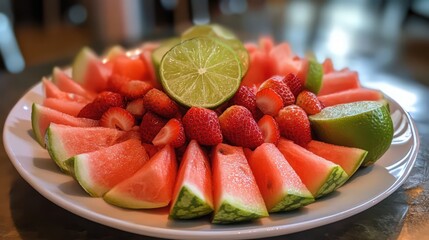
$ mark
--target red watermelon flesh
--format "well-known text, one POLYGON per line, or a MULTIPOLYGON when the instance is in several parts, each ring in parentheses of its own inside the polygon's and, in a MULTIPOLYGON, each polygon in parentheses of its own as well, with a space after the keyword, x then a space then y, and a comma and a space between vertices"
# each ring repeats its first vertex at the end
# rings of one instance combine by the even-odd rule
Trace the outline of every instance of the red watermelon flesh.
POLYGON ((265 204, 257 185, 256 181, 248 164, 242 148, 221 143, 214 148, 212 153, 213 195, 215 210, 212 222, 224 224, 246 221, 262 217, 268 216, 265 204))
POLYGON ((267 53, 270 53, 275 46, 274 40, 269 36, 263 36, 259 38, 259 49, 267 53))
POLYGON ((265 202, 267 208, 269 212, 274 212, 292 210, 306 205, 314 201, 312 194, 308 190, 299 177, 274 144, 270 143, 264 143, 255 149, 248 161, 265 202))
POLYGON ((75 127, 52 123, 51 122, 46 134, 46 147, 51 157, 60 168, 60 169, 69 174, 69 169, 65 162, 67 160, 76 155, 96 151, 133 138, 135 139, 139 139, 139 133, 134 131, 126 132, 110 128, 98 127, 75 127))
POLYGON ((259 49, 251 53, 249 57, 249 66, 248 70, 246 74, 242 80, 241 85, 246 86, 257 89, 261 83, 270 77, 272 73, 273 65, 267 53, 259 49))
POLYGON ((185 219, 190 219, 206 215, 213 211, 212 187, 210 162, 206 154, 195 140, 191 140, 186 149, 181 161, 179 170, 173 193, 173 198, 170 210, 170 215, 172 218, 185 219))
POLYGON ((328 94, 329 95, 318 96, 319 101, 326 107, 342 104, 360 101, 378 101, 384 99, 383 95, 380 91, 376 90, 369 89, 363 88, 358 88, 356 89, 352 89, 344 91, 328 94))
POLYGON ((357 148, 347 147, 326 143, 314 140, 313 140, 305 147, 310 151, 317 155, 326 159, 341 166, 350 178, 356 171, 360 166, 364 160, 368 152, 365 150, 357 148))
POLYGON ((80 111, 86 104, 62 99, 54 98, 45 98, 43 102, 43 106, 62 112, 72 116, 78 117, 77 116, 80 111))
POLYGON ((61 90, 65 92, 72 93, 82 96, 86 98, 91 101, 95 98, 95 93, 92 93, 86 90, 72 79, 63 71, 60 68, 56 67, 53 70, 52 79, 53 83, 61 90))
POLYGON ((130 177, 122 181, 105 194, 103 198, 107 202, 113 205, 126 208, 138 209, 157 208, 167 206, 171 200, 177 171, 177 163, 174 150, 170 145, 167 145, 158 152, 140 169, 130 177))
POLYGON ((54 123, 66 125, 70 126, 83 127, 94 127, 99 125, 99 121, 95 120, 83 118, 78 118, 40 105, 33 102, 31 115, 32 129, 36 139, 41 146, 45 148, 44 136, 45 138, 46 129, 49 127, 50 123, 54 123))
POLYGON ((47 79, 43 77, 42 81, 45 93, 46 98, 55 98, 60 99, 77 102, 86 104, 90 102, 88 99, 82 96, 73 93, 69 93, 62 91, 53 83, 47 79))
POLYGON ((316 198, 323 196, 335 190, 343 184, 348 178, 348 176, 340 166, 334 163, 316 155, 315 154, 296 144, 291 141, 284 139, 280 139, 277 146, 280 151, 301 179, 307 188, 312 194, 316 198))
POLYGON ((282 61, 277 62, 277 67, 276 74, 287 76, 290 72, 291 73, 295 75, 300 79, 304 86, 309 66, 309 61, 306 59, 302 59, 294 57, 295 58, 287 58, 282 61))
POLYGON ((113 70, 109 67, 110 65, 103 64, 103 63, 93 51, 89 48, 85 47, 78 53, 73 63, 72 68, 72 79, 82 86, 84 88, 89 91, 98 93, 99 92, 106 90, 108 80, 113 70))
POLYGON ((323 69, 323 73, 326 74, 330 73, 335 71, 333 64, 332 59, 328 58, 326 58, 322 64, 323 69))
POLYGON ((74 171, 76 179, 85 191, 94 197, 100 197, 102 196, 116 185, 121 182, 130 177, 145 165, 149 158, 144 148, 141 144, 140 140, 136 139, 131 139, 106 148, 101 149, 97 151, 77 155, 71 158, 74 163, 74 171))
POLYGON ((149 45, 145 47, 144 45, 142 48, 142 52, 140 55, 140 59, 144 62, 146 66, 148 71, 148 75, 146 79, 143 79, 148 82, 154 87, 158 89, 162 89, 162 87, 159 81, 157 80, 156 71, 152 61, 152 58, 153 46, 149 45))
POLYGON ((331 72, 323 75, 322 85, 318 95, 319 96, 325 95, 342 91, 353 89, 360 88, 360 84, 358 76, 358 73, 354 71, 347 70, 345 71, 331 72))

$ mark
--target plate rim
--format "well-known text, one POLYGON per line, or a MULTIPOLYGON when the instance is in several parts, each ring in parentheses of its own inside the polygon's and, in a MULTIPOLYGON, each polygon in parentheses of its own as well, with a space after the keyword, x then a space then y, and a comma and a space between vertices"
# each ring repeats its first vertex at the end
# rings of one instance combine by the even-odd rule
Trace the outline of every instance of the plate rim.
MULTIPOLYGON (((42 82, 38 82, 28 89, 19 99, 9 112, 4 124, 3 133, 3 142, 5 150, 11 162, 22 178, 34 188, 38 192, 47 199, 62 208, 76 215, 106 226, 137 234, 155 237, 180 238, 184 237, 197 239, 202 237, 209 238, 215 238, 219 237, 230 238, 252 238, 269 237, 290 234, 318 227, 339 221, 364 211, 380 202, 389 196, 402 185, 409 175, 416 161, 420 145, 420 140, 416 124, 408 112, 404 110, 400 104, 390 97, 384 94, 390 103, 396 104, 399 108, 400 112, 404 114, 408 123, 409 123, 412 137, 414 143, 408 151, 412 153, 407 159, 406 166, 403 172, 388 188, 374 196, 365 203, 353 207, 345 211, 339 212, 332 215, 306 221, 305 222, 274 226, 259 226, 255 228, 243 229, 238 230, 233 228, 229 229, 213 231, 208 231, 169 229, 144 225, 118 219, 88 210, 75 204, 71 205, 64 201, 56 194, 44 190, 42 186, 39 186, 33 178, 38 179, 25 169, 14 152, 10 142, 7 139, 7 133, 11 134, 7 127, 12 121, 15 113, 20 105, 23 104, 26 96, 38 87, 41 87, 42 82), (295 230, 290 231, 291 228, 295 230)), ((33 144, 38 144, 35 140, 33 144)))

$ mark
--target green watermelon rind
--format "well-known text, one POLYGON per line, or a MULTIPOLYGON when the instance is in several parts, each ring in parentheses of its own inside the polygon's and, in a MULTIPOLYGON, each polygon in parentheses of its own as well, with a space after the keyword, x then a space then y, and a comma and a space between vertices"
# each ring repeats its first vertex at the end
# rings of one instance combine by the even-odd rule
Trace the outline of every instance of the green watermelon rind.
POLYGON ((184 185, 180 190, 177 198, 172 207, 170 212, 169 217, 175 219, 191 219, 201 217, 210 214, 213 210, 213 206, 209 205, 206 200, 199 196, 200 194, 196 193, 191 187, 184 185))
POLYGON ((65 162, 66 162, 67 158, 64 159, 66 160, 62 160, 66 154, 64 150, 63 142, 57 138, 56 139, 56 135, 52 129, 52 123, 48 128, 45 137, 46 148, 51 158, 56 164, 60 169, 62 171, 67 174, 71 174, 70 173, 69 165, 68 167, 65 162))
POLYGON ((313 196, 312 196, 310 192, 307 193, 309 194, 303 194, 285 193, 277 204, 267 211, 271 213, 278 212, 289 211, 303 207, 314 202, 315 200, 313 196))
POLYGON ((39 120, 40 118, 40 112, 39 105, 35 103, 32 104, 31 120, 32 128, 36 141, 43 147, 45 147, 44 136, 41 136, 39 120))
POLYGON ((159 208, 167 206, 170 202, 158 202, 156 203, 147 201, 137 200, 134 198, 128 196, 114 187, 109 191, 104 194, 103 199, 106 202, 112 205, 124 208, 133 209, 148 209, 159 208))
POLYGON ((344 184, 347 180, 349 177, 345 172, 339 165, 335 165, 331 170, 328 175, 326 179, 320 187, 314 196, 315 198, 319 198, 328 194, 334 191, 344 184))
POLYGON ((84 85, 85 80, 86 68, 91 59, 97 58, 94 52, 88 47, 83 47, 76 56, 73 62, 72 66, 72 79, 78 83, 82 85, 84 85))
POLYGON ((107 190, 108 189, 101 187, 103 186, 98 186, 90 180, 91 178, 89 172, 89 166, 85 163, 89 161, 88 156, 90 155, 86 154, 80 154, 73 157, 72 157, 70 161, 73 161, 74 165, 74 174, 75 178, 83 189, 91 196, 94 197, 101 197, 107 190))
POLYGON ((268 216, 268 213, 264 207, 259 208, 254 206, 247 206, 234 199, 230 198, 224 198, 217 209, 216 208, 214 213, 212 221, 213 224, 229 224, 248 221, 268 216))

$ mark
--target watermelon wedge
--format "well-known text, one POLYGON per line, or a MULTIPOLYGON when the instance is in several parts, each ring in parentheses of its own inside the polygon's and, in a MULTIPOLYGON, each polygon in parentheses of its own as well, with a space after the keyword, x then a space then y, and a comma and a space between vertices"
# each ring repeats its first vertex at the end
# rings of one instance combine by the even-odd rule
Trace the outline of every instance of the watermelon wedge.
POLYGON ((42 81, 45 93, 46 98, 54 98, 77 102, 86 104, 90 102, 87 98, 84 97, 77 94, 65 92, 60 90, 56 85, 49 80, 43 77, 42 81))
POLYGON ((149 159, 147 154, 144 148, 141 144, 140 140, 136 139, 131 139, 97 151, 77 155, 71 158, 74 163, 74 172, 77 180, 81 186, 90 196, 97 197, 101 197, 112 188, 120 182, 128 178, 142 167, 149 159))
POLYGON ((104 64, 102 62, 94 52, 88 47, 84 47, 77 55, 74 60, 72 67, 72 79, 82 86, 84 88, 89 91, 97 93, 103 91, 107 88, 107 82, 112 72, 111 68, 104 64))
POLYGON ((50 123, 54 123, 66 125, 70 126, 83 127, 94 127, 99 125, 98 121, 90 119, 82 118, 78 118, 44 106, 34 103, 33 102, 31 116, 32 129, 36 139, 39 144, 43 147, 45 147, 45 143, 44 139, 46 131, 50 123))
POLYGON ((321 96, 318 96, 319 101, 326 107, 342 104, 360 101, 378 101, 384 99, 383 95, 380 91, 371 89, 361 88, 355 88, 357 89, 352 89, 329 94, 321 96))
POLYGON ((172 194, 177 170, 177 164, 174 150, 170 145, 166 145, 146 163, 143 167, 130 177, 119 183, 104 195, 104 200, 109 203, 120 207, 136 209, 143 209, 164 207, 168 205, 172 198, 172 194))
POLYGON ((84 97, 91 101, 95 98, 95 93, 92 93, 86 90, 80 85, 72 79, 63 71, 59 68, 58 67, 54 67, 52 75, 52 82, 61 90, 65 92, 73 93, 84 97))
POLYGON ((256 181, 248 164, 242 148, 220 143, 213 150, 212 164, 213 182, 213 191, 215 210, 212 223, 221 224, 226 224, 247 221, 267 216, 268 214, 264 201, 258 188, 256 181))
POLYGON ((177 179, 173 193, 173 198, 169 214, 171 218, 182 219, 188 219, 195 218, 206 215, 213 211, 212 189, 211 180, 211 170, 209 161, 206 154, 195 140, 191 140, 186 149, 181 161, 177 179))
POLYGON ((343 184, 348 179, 348 175, 345 172, 339 165, 325 159, 316 155, 302 147, 288 140, 282 138, 278 143, 277 147, 292 167, 315 198, 321 197, 335 190, 343 184))
POLYGON ((69 169, 65 163, 66 160, 76 155, 99 150, 105 148, 132 138, 139 139, 139 132, 126 132, 110 128, 98 127, 92 127, 88 128, 82 127, 75 127, 52 123, 51 123, 46 133, 46 146, 50 156, 60 168, 60 169, 69 174, 69 169))
POLYGON ((309 151, 332 162, 337 164, 341 166, 350 178, 361 165, 365 158, 368 152, 365 150, 357 148, 347 147, 326 143, 314 140, 312 140, 306 147, 309 151))
POLYGON ((255 149, 248 161, 265 202, 265 204, 269 212, 275 212, 293 210, 314 202, 314 198, 293 169, 289 164, 281 153, 273 143, 264 143, 255 149))
POLYGON ((346 70, 344 71, 331 72, 323 75, 322 85, 318 95, 319 96, 325 95, 352 89, 361 88, 358 75, 359 74, 355 71, 346 70))
POLYGON ((54 98, 45 98, 43 102, 43 106, 59 111, 72 116, 77 117, 77 116, 80 111, 86 104, 62 99, 54 98))

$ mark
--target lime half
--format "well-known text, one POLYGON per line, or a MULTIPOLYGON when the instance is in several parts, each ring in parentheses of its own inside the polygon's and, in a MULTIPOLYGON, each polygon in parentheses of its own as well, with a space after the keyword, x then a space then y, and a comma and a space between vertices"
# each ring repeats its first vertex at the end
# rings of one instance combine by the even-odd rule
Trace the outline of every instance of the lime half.
POLYGON ((367 156, 361 166, 368 166, 378 160, 390 147, 393 136, 393 123, 386 105, 381 102, 373 101, 361 101, 345 104, 337 105, 325 108, 319 113, 309 117, 312 129, 317 137, 322 141, 338 145, 360 148, 368 151, 367 156))
POLYGON ((234 95, 240 84, 242 75, 240 62, 235 52, 227 45, 213 38, 202 37, 198 37, 183 42, 175 46, 163 56, 160 66, 160 79, 166 93, 176 101, 188 107, 195 106, 209 108, 215 108, 225 102, 234 95))
POLYGON ((216 38, 222 41, 233 49, 237 54, 242 66, 242 73, 243 77, 246 73, 249 65, 249 55, 246 49, 243 44, 237 36, 230 30, 220 25, 216 24, 212 24, 208 25, 196 25, 190 28, 183 32, 181 36, 182 40, 185 40, 197 37, 203 37, 203 36, 216 38))

